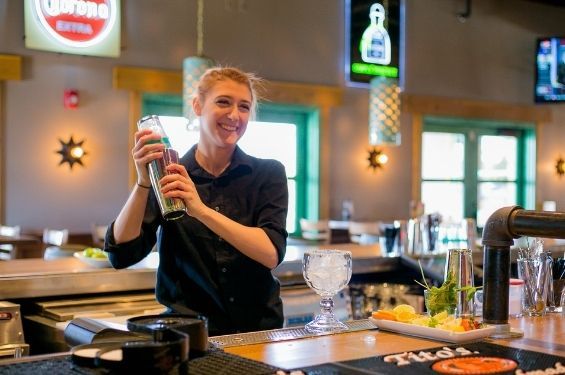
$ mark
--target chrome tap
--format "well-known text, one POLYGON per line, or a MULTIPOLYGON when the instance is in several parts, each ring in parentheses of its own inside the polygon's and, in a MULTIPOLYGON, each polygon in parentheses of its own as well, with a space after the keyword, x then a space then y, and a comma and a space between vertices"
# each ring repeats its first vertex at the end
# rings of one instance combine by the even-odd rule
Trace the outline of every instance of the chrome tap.
POLYGON ((514 244, 514 239, 524 236, 555 238, 565 238, 565 212, 532 211, 526 210, 519 206, 501 207, 488 218, 483 230, 482 244, 484 245, 483 272, 483 323, 497 326, 496 338, 519 336, 521 334, 512 334, 508 322, 509 283, 510 275, 510 246, 514 244))

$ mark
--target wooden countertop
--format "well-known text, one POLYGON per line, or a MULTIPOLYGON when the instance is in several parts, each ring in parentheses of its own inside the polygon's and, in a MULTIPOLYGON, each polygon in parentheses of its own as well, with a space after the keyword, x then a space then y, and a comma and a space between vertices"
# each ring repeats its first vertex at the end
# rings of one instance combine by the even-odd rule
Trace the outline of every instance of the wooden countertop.
MULTIPOLYGON (((419 351, 447 344, 444 342, 418 338, 377 330, 367 330, 311 338, 269 343, 230 347, 223 349, 227 352, 282 368, 288 369, 305 367, 324 363, 358 359, 408 351, 419 351)), ((524 331, 524 337, 515 339, 501 340, 487 340, 490 342, 511 347, 536 351, 565 357, 565 318, 558 314, 549 314, 545 317, 539 318, 517 318, 510 321, 511 326, 524 331)))

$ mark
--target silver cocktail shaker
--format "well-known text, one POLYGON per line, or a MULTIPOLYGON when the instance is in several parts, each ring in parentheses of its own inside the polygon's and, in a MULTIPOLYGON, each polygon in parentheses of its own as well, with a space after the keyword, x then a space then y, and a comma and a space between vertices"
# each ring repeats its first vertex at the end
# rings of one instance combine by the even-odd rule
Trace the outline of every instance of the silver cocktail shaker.
POLYGON ((164 143, 166 147, 163 151, 163 157, 152 161, 148 165, 148 170, 152 186, 160 208, 162 216, 167 220, 175 220, 181 218, 186 212, 186 207, 182 199, 176 198, 165 198, 161 191, 159 182, 161 178, 168 174, 166 167, 170 164, 179 162, 178 152, 171 147, 169 140, 161 124, 158 116, 154 115, 149 115, 140 119, 137 124, 139 130, 148 129, 161 136, 160 142, 164 143))
POLYGON ((470 249, 449 249, 446 257, 445 278, 448 279, 450 272, 456 283, 456 286, 458 290, 457 294, 456 313, 456 317, 474 317, 474 300, 472 297, 472 293, 474 293, 467 289, 474 287, 474 275, 473 268, 472 253, 470 249))

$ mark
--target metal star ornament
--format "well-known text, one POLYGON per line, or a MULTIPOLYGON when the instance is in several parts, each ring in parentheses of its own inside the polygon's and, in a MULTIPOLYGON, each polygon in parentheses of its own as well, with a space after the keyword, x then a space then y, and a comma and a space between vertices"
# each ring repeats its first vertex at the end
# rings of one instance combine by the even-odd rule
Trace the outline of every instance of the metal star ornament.
POLYGON ((373 148, 369 150, 367 159, 369 163, 369 168, 372 168, 374 173, 379 167, 381 170, 388 160, 388 156, 384 154, 382 150, 380 150, 375 147, 373 147, 373 148))
POLYGON ((55 152, 61 155, 62 158, 58 165, 68 163, 71 170, 75 164, 79 164, 83 166, 82 158, 88 153, 84 151, 83 146, 84 140, 77 142, 74 141, 73 136, 71 136, 68 142, 58 139, 61 145, 61 149, 55 152))
POLYGON ((565 173, 565 161, 562 157, 558 157, 560 158, 556 161, 555 168, 556 168, 556 172, 561 178, 565 173))

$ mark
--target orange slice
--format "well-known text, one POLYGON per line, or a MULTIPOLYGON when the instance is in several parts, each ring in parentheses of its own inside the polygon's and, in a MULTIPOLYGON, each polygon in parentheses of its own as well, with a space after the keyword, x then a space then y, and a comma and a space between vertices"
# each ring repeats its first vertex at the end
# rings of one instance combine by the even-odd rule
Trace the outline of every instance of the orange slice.
POLYGON ((396 312, 396 317, 397 321, 402 322, 409 322, 416 318, 417 316, 416 314, 409 311, 401 311, 397 313, 396 312))
POLYGON ((386 310, 379 310, 372 312, 372 317, 375 319, 390 320, 395 321, 397 320, 396 315, 394 312, 386 310))

